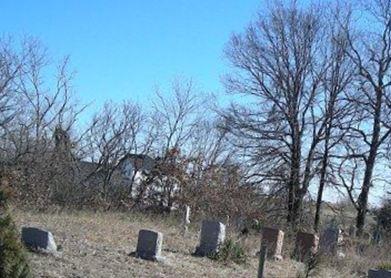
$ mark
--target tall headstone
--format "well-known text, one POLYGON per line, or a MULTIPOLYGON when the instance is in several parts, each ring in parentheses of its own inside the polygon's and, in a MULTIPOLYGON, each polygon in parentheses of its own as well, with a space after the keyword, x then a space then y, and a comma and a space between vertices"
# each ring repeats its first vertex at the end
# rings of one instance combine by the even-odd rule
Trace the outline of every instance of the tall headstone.
POLYGON ((49 252, 53 252, 57 251, 57 247, 53 236, 51 232, 43 230, 38 228, 32 227, 23 227, 22 230, 22 242, 29 248, 33 250, 40 250, 49 252))
POLYGON ((281 255, 282 249, 284 236, 284 232, 280 230, 272 228, 265 227, 262 231, 262 239, 261 246, 266 246, 268 251, 268 256, 269 258, 282 259, 282 253, 281 255))
POLYGON ((159 261, 163 259, 161 256, 161 252, 163 240, 163 235, 162 233, 149 230, 140 230, 139 232, 136 253, 136 257, 138 257, 146 260, 159 261))
POLYGON ((329 227, 324 230, 320 238, 320 248, 321 252, 326 254, 335 255, 337 254, 338 244, 340 237, 340 229, 337 227, 332 226, 334 227, 329 227))
POLYGON ((296 238, 295 253, 295 257, 300 261, 305 261, 310 257, 316 253, 318 249, 319 239, 320 238, 316 235, 311 233, 298 232, 296 238))
POLYGON ((207 220, 204 220, 202 223, 200 243, 196 248, 195 255, 201 256, 205 256, 212 255, 218 253, 220 246, 224 243, 225 237, 225 231, 226 233, 225 225, 220 222, 207 220))

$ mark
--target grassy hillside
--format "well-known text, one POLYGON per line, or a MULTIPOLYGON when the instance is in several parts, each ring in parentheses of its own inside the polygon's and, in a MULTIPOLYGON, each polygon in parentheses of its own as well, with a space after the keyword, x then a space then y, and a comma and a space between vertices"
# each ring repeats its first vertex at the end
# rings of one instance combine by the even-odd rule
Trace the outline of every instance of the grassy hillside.
MULTIPOLYGON (((199 223, 193 223, 187 236, 183 238, 178 221, 172 218, 165 218, 158 216, 148 216, 135 214, 82 212, 70 213, 65 212, 52 214, 44 213, 25 212, 18 210, 13 211, 16 222, 19 227, 26 225, 41 227, 52 231, 58 244, 62 249, 57 256, 30 253, 31 267, 36 277, 179 277, 256 277, 258 263, 258 259, 255 254, 260 245, 260 236, 253 234, 240 241, 249 256, 247 263, 241 264, 230 262, 219 262, 208 259, 190 256, 198 242, 198 235, 199 223), (127 255, 136 249, 138 231, 143 228, 153 229, 164 233, 163 256, 167 259, 161 263, 156 263, 142 260, 127 255)), ((280 262, 267 262, 266 267, 267 277, 297 277, 298 270, 303 269, 303 265, 287 258, 280 262)), ((318 271, 317 277, 355 277, 351 273, 351 263, 349 258, 340 264, 339 269, 332 265, 324 267, 318 271)), ((287 239, 286 248, 291 245, 287 239)), ((361 263, 361 267, 367 268, 361 263)))

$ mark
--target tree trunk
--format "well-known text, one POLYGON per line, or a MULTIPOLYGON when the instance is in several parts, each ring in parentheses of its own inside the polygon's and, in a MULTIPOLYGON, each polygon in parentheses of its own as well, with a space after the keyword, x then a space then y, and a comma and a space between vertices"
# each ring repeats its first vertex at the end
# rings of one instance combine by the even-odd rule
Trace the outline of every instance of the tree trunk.
POLYGON ((368 207, 368 199, 369 191, 371 184, 372 177, 375 161, 377 149, 376 147, 376 151, 373 155, 371 150, 370 155, 366 164, 366 169, 362 187, 358 200, 357 205, 358 205, 357 212, 356 223, 357 231, 357 235, 360 236, 362 235, 364 228, 366 215, 368 207))
POLYGON ((302 211, 303 198, 301 193, 298 190, 296 193, 296 197, 294 201, 291 214, 292 216, 291 226, 296 229, 299 227, 302 211))
POLYGON ((326 177, 329 154, 329 142, 331 130, 331 126, 328 126, 326 131, 325 140, 325 150, 322 159, 322 166, 320 174, 320 179, 317 197, 316 208, 314 224, 314 229, 317 233, 319 229, 320 220, 320 217, 322 205, 322 200, 325 183, 326 177))
POLYGON ((368 207, 368 196, 372 181, 372 177, 379 145, 381 127, 380 123, 382 107, 383 90, 380 85, 376 90, 376 105, 374 109, 374 116, 373 123, 372 136, 370 148, 368 156, 366 160, 366 167, 362 187, 357 202, 358 207, 357 210, 356 224, 357 230, 357 235, 361 236, 364 228, 366 215, 368 207))
POLYGON ((291 154, 291 158, 290 177, 288 187, 288 208, 287 221, 292 227, 296 226, 300 212, 301 206, 300 186, 300 174, 301 152, 300 137, 298 128, 298 124, 295 124, 293 131, 293 138, 291 154))

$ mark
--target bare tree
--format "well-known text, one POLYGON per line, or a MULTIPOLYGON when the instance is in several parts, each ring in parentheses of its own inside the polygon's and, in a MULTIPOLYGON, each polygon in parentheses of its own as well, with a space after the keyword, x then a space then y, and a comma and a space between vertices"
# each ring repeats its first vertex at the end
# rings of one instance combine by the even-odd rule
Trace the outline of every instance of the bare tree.
POLYGON ((172 82, 169 94, 173 97, 165 96, 160 90, 156 90, 156 96, 157 100, 153 102, 153 110, 154 120, 156 120, 155 125, 159 126, 160 132, 158 139, 154 148, 163 156, 172 149, 185 145, 186 140, 190 137, 195 126, 197 113, 200 106, 200 101, 197 96, 195 85, 191 79, 187 80, 182 78, 177 78, 172 82))
POLYGON ((349 138, 346 142, 346 159, 341 162, 344 166, 348 162, 351 166, 350 179, 340 175, 342 181, 346 188, 350 198, 357 209, 356 225, 358 229, 358 234, 362 234, 368 209, 368 198, 370 190, 374 185, 374 176, 375 166, 381 163, 384 146, 390 138, 391 130, 391 105, 390 84, 391 42, 391 0, 375 0, 367 4, 363 3, 365 17, 371 24, 371 29, 360 28, 358 31, 353 24, 343 26, 349 46, 346 53, 357 68, 357 74, 359 78, 357 89, 348 96, 349 100, 354 104, 359 112, 355 124, 349 128, 349 138), (364 175, 357 175, 361 166, 364 170, 364 175), (359 196, 355 198, 355 191, 359 187, 359 196), (362 186, 356 185, 359 179, 362 186))
POLYGON ((65 130, 70 132, 75 123, 78 116, 86 107, 77 105, 73 98, 74 98, 72 85, 73 73, 68 71, 69 65, 69 58, 67 57, 60 63, 57 69, 53 69, 45 49, 38 40, 31 38, 26 38, 21 47, 20 53, 15 45, 8 45, 9 50, 4 50, 8 56, 12 61, 7 62, 9 75, 3 74, 1 76, 9 80, 4 83, 4 87, 12 98, 12 108, 13 112, 12 121, 4 129, 4 139, 3 143, 6 144, 6 148, 12 148, 14 154, 11 160, 28 153, 33 153, 39 148, 43 148, 39 152, 45 152, 53 146, 51 143, 53 133, 56 127, 60 126, 65 130), (11 67, 14 67, 12 81, 10 78, 11 67), (55 71, 55 76, 49 76, 47 72, 51 72, 55 71), (17 64, 16 68, 13 64, 17 64))
POLYGON ((7 139, 9 133, 8 131, 12 125, 11 123, 18 111, 17 106, 16 88, 17 80, 22 73, 26 55, 18 53, 13 49, 13 44, 11 39, 0 38, 0 115, 1 141, 2 161, 4 162, 8 156, 9 146, 7 139))
POLYGON ((174 200, 174 195, 184 183, 186 158, 185 150, 188 145, 188 141, 195 130, 200 108, 200 99, 197 95, 197 92, 192 79, 176 78, 172 83, 168 93, 164 93, 160 89, 156 90, 156 99, 153 103, 146 135, 145 140, 147 153, 153 154, 156 158, 156 167, 147 180, 140 188, 136 203, 140 203, 147 193, 151 199, 155 199, 154 202, 163 207, 172 207, 174 200))
MULTIPOLYGON (((346 132, 346 128, 349 124, 355 115, 350 102, 346 100, 345 93, 352 89, 355 67, 348 58, 346 51, 348 44, 343 32, 339 26, 338 21, 341 22, 342 12, 337 15, 337 19, 333 21, 333 14, 328 14, 329 26, 326 33, 328 42, 327 53, 327 69, 324 75, 323 86, 323 95, 321 105, 323 105, 322 113, 323 117, 324 132, 323 145, 319 152, 320 159, 319 172, 319 184, 317 196, 314 224, 315 231, 319 230, 323 192, 328 180, 332 179, 333 175, 328 172, 334 172, 331 163, 331 157, 334 150, 337 149, 343 140, 346 132)), ((337 9, 332 8, 330 13, 334 13, 337 9)))
POLYGON ((2 165, 16 170, 19 176, 14 183, 15 187, 20 186, 21 199, 27 196, 27 192, 31 191, 30 197, 40 198, 43 203, 56 194, 57 186, 65 185, 68 181, 58 178, 68 171, 63 167, 66 163, 60 159, 56 159, 56 150, 53 138, 54 130, 64 130, 67 134, 71 133, 77 118, 84 108, 75 104, 73 97, 72 81, 73 75, 69 70, 69 59, 65 58, 59 65, 57 69, 53 69, 45 49, 38 40, 27 38, 18 46, 12 39, 0 41, 1 92, 0 92, 2 105, 1 114, 1 137, 2 165), (55 76, 50 76, 51 72, 55 72, 55 76), (59 180, 58 185, 54 180, 59 180))
POLYGON ((253 169, 251 176, 255 183, 266 185, 271 189, 281 185, 287 196, 287 221, 293 225, 297 223, 301 214, 303 199, 308 190, 311 180, 315 174, 314 163, 317 148, 323 137, 325 126, 322 112, 316 104, 321 101, 320 91, 324 74, 327 68, 322 51, 325 43, 323 36, 321 16, 316 8, 301 10, 294 3, 288 7, 277 5, 266 15, 260 15, 259 19, 249 27, 243 35, 233 35, 225 54, 237 71, 226 78, 225 83, 228 91, 249 97, 246 105, 234 104, 224 115, 227 130, 232 136, 234 145, 242 150, 242 155, 247 158, 253 169))
MULTIPOLYGON (((91 161, 96 163, 96 169, 90 175, 102 174, 102 179, 101 195, 103 199, 107 201, 108 191, 112 183, 112 179, 122 160, 128 154, 137 152, 139 144, 139 138, 141 130, 142 116, 140 108, 136 105, 129 102, 125 102, 121 105, 117 105, 111 102, 107 102, 103 107, 102 111, 98 112, 94 117, 86 135, 86 145, 90 150, 91 161)), ((133 180, 129 183, 129 194, 132 192, 133 180)))

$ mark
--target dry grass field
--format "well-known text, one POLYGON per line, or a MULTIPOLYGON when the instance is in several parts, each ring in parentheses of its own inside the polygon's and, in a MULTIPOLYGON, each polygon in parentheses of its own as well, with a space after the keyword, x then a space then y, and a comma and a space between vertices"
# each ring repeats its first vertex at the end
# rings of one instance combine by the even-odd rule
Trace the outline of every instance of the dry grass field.
MULTIPOLYGON (((52 214, 14 210, 13 213, 16 223, 19 228, 25 225, 43 228, 52 232, 58 245, 62 248, 57 255, 49 255, 29 253, 32 269, 36 277, 161 277, 256 277, 257 271, 258 259, 255 254, 260 245, 259 237, 255 235, 250 236, 243 242, 249 255, 248 263, 240 264, 229 262, 222 262, 191 256, 198 242, 198 223, 194 223, 186 237, 182 236, 178 221, 172 218, 155 217, 136 214, 91 212, 65 212, 52 214), (163 250, 164 262, 155 263, 135 258, 128 254, 136 249, 138 231, 143 228, 153 229, 164 233, 163 250)), ((287 258, 280 262, 266 262, 266 277, 298 277, 298 273, 303 269, 304 265, 287 258)), ((342 269, 324 268, 317 272, 316 277, 355 277, 342 262, 342 269)))

